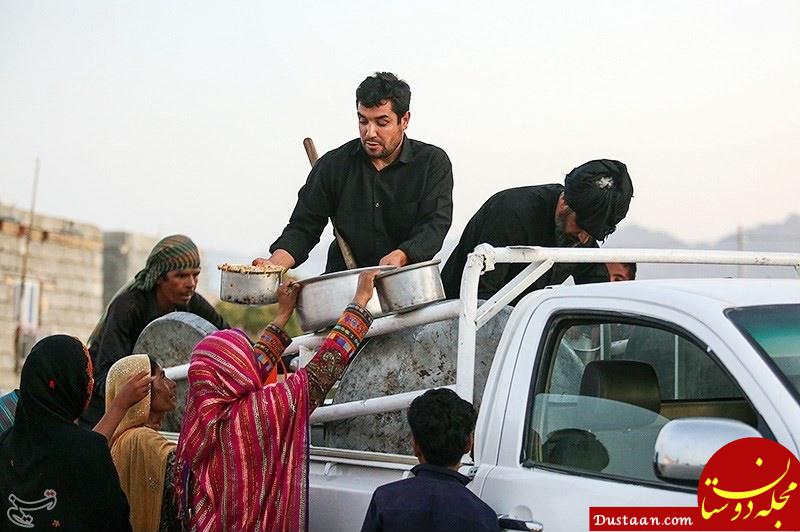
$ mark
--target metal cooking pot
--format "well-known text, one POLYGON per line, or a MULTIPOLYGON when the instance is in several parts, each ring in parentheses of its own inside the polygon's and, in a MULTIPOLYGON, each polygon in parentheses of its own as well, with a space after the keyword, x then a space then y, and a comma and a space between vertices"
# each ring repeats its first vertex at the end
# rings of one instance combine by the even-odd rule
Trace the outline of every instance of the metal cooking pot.
MULTIPOLYGON (((336 323, 347 305, 352 301, 357 289, 359 274, 364 271, 375 270, 390 270, 392 266, 375 266, 341 271, 305 279, 299 282, 302 288, 299 294, 296 309, 299 325, 304 332, 315 331, 329 327, 336 323)), ((375 316, 381 315, 381 305, 375 293, 365 307, 375 316)))
POLYGON ((409 311, 431 303, 445 299, 445 294, 439 270, 440 259, 417 263, 376 275, 375 284, 379 298, 381 309, 384 314, 409 311))
MULTIPOLYGON (((227 302, 250 305, 267 305, 277 302, 277 290, 282 280, 282 272, 278 271, 230 271, 224 268, 225 264, 218 267, 221 271, 220 299, 227 302)), ((257 267, 248 267, 247 269, 252 270, 257 267)))

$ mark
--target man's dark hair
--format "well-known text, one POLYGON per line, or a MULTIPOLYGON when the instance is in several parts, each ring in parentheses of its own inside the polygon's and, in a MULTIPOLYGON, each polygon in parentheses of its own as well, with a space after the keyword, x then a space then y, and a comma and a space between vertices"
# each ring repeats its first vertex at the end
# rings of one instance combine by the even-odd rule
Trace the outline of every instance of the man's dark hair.
POLYGON ((447 388, 431 389, 412 401, 408 413, 408 421, 415 441, 422 453, 426 462, 436 466, 448 467, 458 463, 465 451, 470 434, 474 431, 477 415, 473 405, 462 399, 453 391, 447 388))
POLYGON ((392 73, 386 72, 377 72, 372 76, 367 77, 358 87, 356 91, 356 105, 361 104, 368 108, 377 106, 388 99, 391 103, 392 110, 397 116, 399 122, 402 117, 409 110, 410 104, 411 93, 409 85, 392 73))
POLYGON ((636 277, 637 269, 637 264, 634 262, 631 262, 627 263, 622 263, 623 266, 628 270, 630 279, 635 281, 636 277))

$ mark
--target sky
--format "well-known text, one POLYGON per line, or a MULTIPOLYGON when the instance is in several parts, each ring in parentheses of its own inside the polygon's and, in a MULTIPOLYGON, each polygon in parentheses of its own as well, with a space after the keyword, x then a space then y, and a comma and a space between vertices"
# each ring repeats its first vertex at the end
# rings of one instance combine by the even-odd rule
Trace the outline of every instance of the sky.
POLYGON ((41 158, 37 211, 99 225, 103 230, 124 230, 152 234, 187 233, 204 247, 250 255, 263 254, 284 227, 309 168, 301 141, 312 136, 320 154, 358 136, 354 94, 358 82, 377 70, 390 70, 409 82, 412 92, 409 136, 443 147, 453 162, 455 180, 453 237, 489 195, 504 188, 561 181, 573 167, 595 158, 613 158, 627 163, 636 192, 626 221, 688 241, 712 240, 745 226, 779 221, 800 210, 800 104, 800 1, 535 1, 277 2, 0 0, 0 202, 29 207, 35 158, 41 158))

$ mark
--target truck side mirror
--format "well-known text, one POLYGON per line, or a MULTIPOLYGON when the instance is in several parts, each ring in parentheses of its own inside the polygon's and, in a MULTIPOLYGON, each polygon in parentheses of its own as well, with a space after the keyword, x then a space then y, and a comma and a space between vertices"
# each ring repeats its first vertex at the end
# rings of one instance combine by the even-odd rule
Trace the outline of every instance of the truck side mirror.
POLYGON ((655 443, 653 465, 657 477, 668 482, 686 485, 697 485, 704 467, 714 453, 723 446, 737 439, 762 436, 757 430, 739 421, 720 418, 707 418, 698 417, 673 420, 665 424, 660 431, 655 443))

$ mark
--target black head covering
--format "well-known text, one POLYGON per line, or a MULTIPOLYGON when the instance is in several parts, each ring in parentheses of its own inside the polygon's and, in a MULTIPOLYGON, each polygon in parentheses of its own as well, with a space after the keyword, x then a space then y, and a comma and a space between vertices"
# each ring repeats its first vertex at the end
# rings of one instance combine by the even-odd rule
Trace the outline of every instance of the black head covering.
POLYGON ((566 202, 575 213, 577 224, 597 240, 602 241, 616 229, 616 225, 626 216, 633 193, 633 186, 625 164, 615 160, 601 159, 588 162, 574 169, 566 175, 564 192, 566 202))
POLYGON ((15 425, 19 425, 26 430, 42 431, 52 424, 71 423, 78 417, 87 405, 93 386, 91 359, 82 342, 76 338, 65 335, 54 335, 39 341, 32 349, 26 360, 21 373, 19 400, 17 408, 15 425))
POLYGON ((88 404, 93 385, 91 360, 85 346, 76 338, 64 335, 54 335, 39 341, 28 356, 22 369, 17 407, 13 426, 0 437, 0 530, 10 523, 35 530, 129 530, 127 502, 119 486, 119 481, 104 436, 78 427, 74 422, 88 404))

